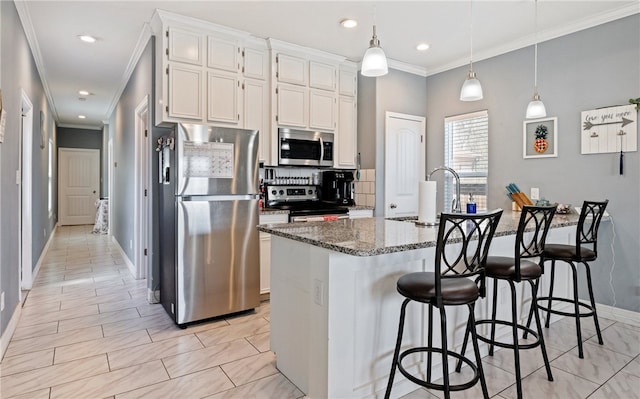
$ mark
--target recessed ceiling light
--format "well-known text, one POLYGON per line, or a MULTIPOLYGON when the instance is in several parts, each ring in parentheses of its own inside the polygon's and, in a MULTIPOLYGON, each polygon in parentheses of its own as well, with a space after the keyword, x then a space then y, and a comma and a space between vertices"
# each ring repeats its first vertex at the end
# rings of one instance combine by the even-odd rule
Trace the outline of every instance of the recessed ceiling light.
POLYGON ((82 35, 78 36, 78 38, 83 41, 88 43, 92 43, 96 42, 96 38, 92 36, 86 35, 82 35))
POLYGON ((424 51, 428 49, 429 49, 429 45, 426 43, 421 43, 416 46, 416 49, 420 51, 424 51))
POLYGON ((340 21, 340 24, 345 28, 353 28, 357 26, 358 24, 356 20, 352 19, 344 19, 340 21))
POLYGON ((87 96, 91 94, 89 91, 83 90, 79 90, 78 93, 79 94, 83 96, 87 96))
POLYGON ((86 116, 84 115, 78 115, 78 118, 81 119, 86 119, 86 116))

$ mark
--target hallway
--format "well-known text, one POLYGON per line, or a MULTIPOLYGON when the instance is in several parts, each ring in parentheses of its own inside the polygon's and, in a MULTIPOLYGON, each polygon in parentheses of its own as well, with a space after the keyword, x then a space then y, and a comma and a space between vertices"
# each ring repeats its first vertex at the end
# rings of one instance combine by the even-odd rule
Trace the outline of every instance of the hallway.
MULTIPOLYGON (((0 397, 4 399, 167 398, 189 399, 194 398, 303 398, 304 394, 275 368, 275 356, 269 349, 269 303, 265 302, 254 312, 179 329, 159 304, 148 304, 146 297, 146 281, 133 279, 121 256, 108 236, 91 234, 92 226, 57 227, 45 262, 25 302, 19 323, 0 367, 0 397)), ((555 381, 547 381, 539 351, 524 351, 522 359, 524 398, 563 399, 567 398, 588 399, 640 398, 640 327, 601 319, 605 346, 598 346, 591 321, 584 322, 585 359, 578 359, 573 320, 562 320, 553 324, 545 336, 555 381)), ((515 379, 511 352, 502 350, 483 360, 490 395, 494 398, 515 398, 515 379)), ((403 399, 433 399, 441 397, 441 393, 417 389, 403 399)), ((454 394, 454 398, 479 398, 480 386, 454 394)))

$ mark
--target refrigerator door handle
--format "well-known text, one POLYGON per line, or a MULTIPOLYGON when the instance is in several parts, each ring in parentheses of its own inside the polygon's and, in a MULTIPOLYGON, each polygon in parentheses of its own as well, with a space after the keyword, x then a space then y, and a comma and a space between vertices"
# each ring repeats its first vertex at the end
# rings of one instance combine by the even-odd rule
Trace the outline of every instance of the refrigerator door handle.
POLYGON ((249 200, 255 200, 259 199, 259 194, 249 194, 247 195, 226 195, 204 196, 181 196, 177 197, 177 200, 182 202, 197 201, 226 201, 249 200))

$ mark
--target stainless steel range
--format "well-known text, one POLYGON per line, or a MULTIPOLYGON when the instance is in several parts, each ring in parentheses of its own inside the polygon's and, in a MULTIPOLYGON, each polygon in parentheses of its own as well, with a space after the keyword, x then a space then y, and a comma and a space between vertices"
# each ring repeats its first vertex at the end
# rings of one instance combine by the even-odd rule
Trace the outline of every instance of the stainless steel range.
POLYGON ((289 222, 328 221, 348 218, 348 208, 338 206, 334 203, 326 202, 320 200, 319 190, 318 186, 310 185, 265 185, 265 191, 266 205, 267 207, 289 211, 289 222))

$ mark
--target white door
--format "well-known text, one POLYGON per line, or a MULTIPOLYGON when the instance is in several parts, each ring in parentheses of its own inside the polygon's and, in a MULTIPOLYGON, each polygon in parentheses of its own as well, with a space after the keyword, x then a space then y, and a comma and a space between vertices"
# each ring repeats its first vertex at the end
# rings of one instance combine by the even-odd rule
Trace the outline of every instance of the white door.
POLYGON ((59 224, 66 225, 94 224, 96 213, 95 203, 99 196, 100 177, 99 173, 100 163, 100 152, 96 149, 59 148, 58 158, 59 162, 58 174, 59 190, 59 224))
POLYGON ((418 216, 418 182, 425 180, 425 147, 424 143, 425 121, 424 117, 387 112, 386 117, 385 152, 385 206, 384 213, 385 217, 418 216))

